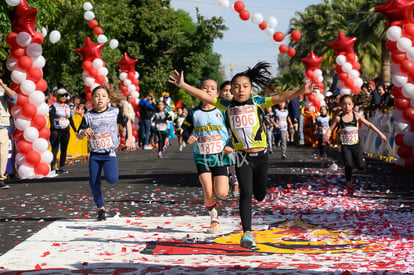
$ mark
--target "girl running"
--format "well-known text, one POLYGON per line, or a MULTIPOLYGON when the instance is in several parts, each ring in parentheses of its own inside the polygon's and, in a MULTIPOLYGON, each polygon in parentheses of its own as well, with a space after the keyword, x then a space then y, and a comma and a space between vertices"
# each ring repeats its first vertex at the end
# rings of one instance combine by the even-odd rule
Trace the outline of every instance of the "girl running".
POLYGON ((236 171, 240 186, 239 209, 243 229, 243 233, 240 244, 244 248, 251 248, 256 246, 254 237, 251 231, 252 207, 252 193, 257 201, 262 201, 266 195, 268 173, 268 160, 266 135, 263 126, 262 116, 264 108, 286 101, 289 99, 303 94, 312 92, 312 85, 309 83, 305 84, 302 88, 288 91, 268 97, 252 96, 254 87, 263 89, 272 88, 270 84, 271 79, 270 64, 265 62, 259 62, 256 66, 245 71, 237 74, 231 79, 231 87, 234 98, 232 101, 222 100, 191 86, 184 82, 184 72, 178 73, 175 69, 170 76, 170 82, 206 103, 214 105, 220 109, 225 110, 232 134, 232 143, 225 147, 225 153, 237 150, 236 171))
POLYGON ((314 132, 317 138, 320 157, 325 157, 326 155, 326 149, 323 147, 326 147, 323 141, 323 137, 327 131, 329 127, 330 121, 330 116, 328 115, 328 111, 327 106, 321 106, 320 109, 320 115, 315 119, 314 124, 314 132))
POLYGON ((386 136, 377 128, 360 114, 353 110, 354 106, 353 100, 351 95, 343 95, 340 100, 340 104, 342 108, 342 112, 336 116, 331 125, 327 130, 326 134, 322 137, 324 142, 328 142, 331 134, 337 125, 339 125, 340 131, 340 137, 342 154, 345 167, 345 175, 347 186, 345 193, 352 196, 354 192, 352 178, 352 167, 353 161, 358 169, 363 170, 365 166, 363 155, 359 141, 359 134, 358 129, 359 125, 359 121, 365 124, 369 128, 378 134, 383 142, 387 142, 386 136))
POLYGON ((186 117, 187 116, 183 113, 183 109, 182 107, 178 107, 176 110, 176 117, 174 121, 175 127, 175 134, 176 134, 179 147, 179 151, 183 151, 182 150, 184 146, 184 142, 181 134, 182 130, 182 125, 186 117))
POLYGON ((132 129, 131 124, 123 117, 118 108, 107 106, 110 102, 110 90, 105 86, 98 86, 92 90, 92 100, 94 108, 85 114, 79 127, 78 138, 82 140, 85 136, 89 136, 89 145, 90 153, 89 166, 90 186, 94 201, 98 209, 97 221, 106 220, 104 201, 101 189, 101 183, 100 176, 103 168, 106 181, 111 184, 115 184, 119 178, 118 164, 116 156, 116 151, 120 143, 120 139, 117 124, 120 124, 127 129, 127 138, 125 143, 126 151, 131 150, 132 140, 132 129))
POLYGON ((158 101, 156 107, 156 112, 154 113, 153 120, 155 123, 155 133, 158 138, 158 157, 162 159, 167 146, 167 142, 169 134, 169 123, 172 119, 172 118, 169 113, 166 109, 166 107, 163 101, 158 101))
POLYGON ((286 159, 287 143, 288 129, 293 128, 293 124, 290 117, 289 118, 289 113, 287 109, 286 108, 286 102, 282 102, 278 104, 278 108, 275 109, 275 119, 277 126, 275 127, 279 129, 280 139, 280 145, 282 156, 281 154, 281 159, 286 159))
MULTIPOLYGON (((230 141, 225 122, 225 114, 210 103, 203 101, 198 108, 191 109, 183 124, 183 138, 189 144, 195 143, 193 150, 193 155, 204 194, 204 203, 210 215, 210 226, 207 231, 207 233, 215 234, 219 232, 220 226, 217 209, 215 196, 222 199, 226 198, 229 190, 228 165, 234 164, 232 156, 223 150, 230 141)), ((218 94, 216 81, 212 79, 207 79, 202 82, 200 91, 212 97, 216 97, 218 94)))

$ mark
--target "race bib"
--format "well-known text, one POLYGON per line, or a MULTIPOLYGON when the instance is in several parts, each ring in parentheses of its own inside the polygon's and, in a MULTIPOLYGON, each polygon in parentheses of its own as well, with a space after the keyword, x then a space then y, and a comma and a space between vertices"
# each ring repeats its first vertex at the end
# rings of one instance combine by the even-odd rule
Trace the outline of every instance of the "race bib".
POLYGON ((65 128, 69 126, 69 120, 66 118, 60 118, 55 120, 56 126, 59 126, 59 128, 65 128))
POLYGON ((105 132, 107 133, 96 134, 91 136, 90 138, 90 142, 91 148, 95 150, 100 149, 108 149, 113 147, 113 143, 111 135, 109 132, 105 132))
POLYGON ((223 149, 223 143, 222 138, 220 134, 216 134, 218 135, 204 136, 198 137, 197 142, 200 154, 212 154, 221 153, 223 149))
POLYGON ((319 130, 319 134, 324 135, 326 134, 327 130, 329 127, 320 127, 318 128, 319 130))
POLYGON ((346 145, 350 145, 357 144, 359 141, 358 128, 356 127, 345 127, 347 128, 343 128, 340 134, 340 139, 342 144, 346 145))
POLYGON ((167 124, 165 123, 156 123, 156 129, 159 131, 166 131, 167 129, 167 124))
POLYGON ((244 112, 245 113, 235 114, 231 115, 230 123, 232 128, 250 128, 256 125, 256 119, 255 112, 253 109, 252 111, 244 112))
POLYGON ((278 120, 279 124, 278 122, 280 128, 286 128, 287 126, 287 120, 284 118, 282 118, 278 120))

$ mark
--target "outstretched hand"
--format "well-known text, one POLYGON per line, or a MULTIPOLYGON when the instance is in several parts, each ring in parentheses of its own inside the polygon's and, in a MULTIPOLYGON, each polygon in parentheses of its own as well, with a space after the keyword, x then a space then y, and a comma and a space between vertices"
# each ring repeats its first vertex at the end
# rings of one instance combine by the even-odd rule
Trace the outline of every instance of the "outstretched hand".
POLYGON ((179 74, 177 70, 173 70, 169 77, 170 79, 168 81, 173 84, 177 86, 179 89, 184 83, 184 75, 183 71, 180 73, 179 74))

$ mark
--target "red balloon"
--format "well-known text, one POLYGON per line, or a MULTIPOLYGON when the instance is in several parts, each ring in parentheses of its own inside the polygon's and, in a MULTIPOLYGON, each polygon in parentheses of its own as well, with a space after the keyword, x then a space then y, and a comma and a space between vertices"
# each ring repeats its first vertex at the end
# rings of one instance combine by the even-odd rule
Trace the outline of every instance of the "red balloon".
POLYGON ((250 16, 250 12, 247 10, 244 10, 240 11, 239 15, 240 19, 244 20, 245 21, 249 20, 250 16))
POLYGON ((24 106, 29 102, 29 97, 27 95, 20 93, 19 93, 17 97, 17 101, 16 105, 23 107, 24 106))
POLYGON ((50 135, 50 129, 47 127, 45 127, 39 130, 39 138, 49 139, 50 135))
POLYGON ((17 143, 16 147, 19 153, 23 154, 27 154, 28 152, 32 151, 32 143, 27 141, 23 139, 17 143))
POLYGON ((22 0, 19 5, 14 8, 9 15, 13 32, 14 32, 18 33, 23 31, 29 33, 33 38, 34 34, 37 13, 37 9, 33 8, 31 8, 27 2, 28 1, 22 0))
POLYGON ((408 159, 408 158, 412 157, 412 147, 407 146, 404 144, 398 147, 397 153, 400 157, 404 159, 408 159))
POLYGON ((396 98, 394 104, 395 108, 400 109, 398 110, 403 110, 408 107, 410 106, 410 100, 403 98, 398 98, 400 97, 396 98))
POLYGON ((315 103, 313 102, 317 101, 316 97, 312 92, 310 95, 309 93, 307 97, 310 102, 315 103))
POLYGON ((41 32, 36 31, 35 30, 34 35, 32 39, 32 43, 42 44, 44 42, 44 38, 41 32))
POLYGON ((265 30, 267 27, 267 22, 266 21, 262 21, 262 22, 263 23, 259 24, 259 28, 262 30, 265 30))
POLYGON ((295 48, 291 47, 290 47, 287 52, 288 56, 291 57, 295 56, 296 52, 295 48))
POLYGON ((305 74, 308 79, 312 80, 314 78, 314 74, 313 70, 306 70, 305 74))
POLYGON ((353 52, 354 51, 353 48, 357 38, 355 37, 350 38, 345 36, 341 31, 338 31, 338 36, 335 41, 328 43, 328 47, 329 46, 334 49, 337 55, 345 53, 353 52))
POLYGON ((37 106, 31 103, 26 103, 22 108, 22 112, 23 116, 27 118, 31 118, 35 116, 37 112, 37 106))
POLYGON ((403 134, 398 134, 394 137, 396 138, 394 139, 396 144, 399 146, 403 145, 404 144, 403 139, 403 134))
POLYGON ((23 135, 23 131, 18 129, 15 129, 12 135, 12 137, 15 142, 19 142, 20 141, 24 138, 23 135))
POLYGON ((299 41, 301 37, 301 33, 297 30, 293 30, 291 33, 291 39, 294 41, 299 41))
POLYGON ((139 79, 135 78, 133 80, 132 78, 132 83, 135 85, 139 85, 139 79))
POLYGON ((414 22, 413 10, 414 8, 414 2, 410 1, 403 1, 397 0, 399 1, 387 1, 383 4, 375 6, 375 11, 381 13, 385 18, 387 22, 388 28, 392 24, 401 24, 407 21, 410 22, 414 22))
POLYGON ((401 98, 405 98, 402 93, 402 88, 400 87, 394 86, 392 89, 392 93, 394 97, 399 98, 397 97, 401 98))
POLYGON ((19 46, 16 41, 17 33, 13 32, 11 32, 7 35, 6 39, 6 43, 12 48, 15 47, 19 47, 19 46))
POLYGON ((36 67, 31 67, 27 72, 27 79, 30 80, 31 80, 36 83, 42 78, 43 74, 42 70, 40 68, 36 67))
POLYGON ((132 133, 132 134, 134 137, 138 137, 138 131, 137 130, 133 130, 132 133))
POLYGON ((82 65, 83 70, 85 71, 89 71, 93 66, 92 61, 88 60, 85 60, 82 65))
POLYGON ((32 59, 28 56, 23 56, 19 58, 17 62, 17 65, 20 70, 25 72, 29 70, 33 65, 33 63, 32 59))
POLYGON ((98 36, 99 35, 103 34, 103 31, 101 27, 95 27, 93 31, 94 34, 98 36))
POLYGON ((106 80, 104 75, 102 75, 98 74, 95 78, 95 80, 98 84, 102 85, 104 84, 106 80))
POLYGON ((40 130, 46 126, 47 125, 47 121, 45 117, 43 115, 39 114, 38 114, 34 116, 31 121, 31 125, 39 130, 40 130))
POLYGON ((352 89, 352 93, 354 94, 358 94, 361 90, 361 88, 357 86, 354 86, 352 89))
POLYGON ((29 165, 33 166, 37 165, 40 161, 41 160, 41 156, 39 152, 32 150, 33 151, 29 151, 26 155, 26 161, 29 165))
POLYGON ((280 32, 275 32, 273 35, 273 37, 274 41, 279 42, 281 42, 285 37, 285 36, 282 32, 278 31, 280 32))
POLYGON ((88 21, 88 26, 92 29, 94 29, 99 26, 99 24, 97 20, 93 19, 92 19, 88 21))
POLYGON ((354 87, 355 83, 353 79, 349 78, 347 78, 344 82, 345 86, 351 89, 352 88, 354 87))
POLYGON ((86 94, 86 100, 90 102, 92 101, 92 98, 91 93, 87 93, 89 94, 86 94))
POLYGON ((392 53, 402 53, 401 50, 400 52, 397 46, 397 41, 395 41, 387 40, 386 44, 386 48, 392 53))
POLYGON ((411 73, 414 69, 414 62, 408 59, 404 60, 400 65, 402 66, 400 68, 403 73, 407 74, 411 73))
POLYGON ((245 4, 241 1, 237 1, 234 3, 234 7, 235 11, 239 12, 239 13, 243 10, 245 9, 245 4))
POLYGON ((393 53, 392 52, 391 57, 392 61, 397 64, 401 64, 405 59, 406 61, 406 54, 404 53, 401 54, 393 53))
POLYGON ((353 69, 359 71, 361 67, 360 63, 358 62, 356 62, 352 64, 353 69))
POLYGON ((409 107, 403 110, 403 116, 406 120, 410 121, 414 121, 414 108, 410 107, 409 107))
POLYGON ((286 53, 288 49, 288 47, 284 44, 283 44, 279 46, 279 51, 282 53, 286 53))
POLYGON ((122 69, 120 70, 128 72, 131 71, 135 71, 135 65, 138 60, 139 59, 132 59, 128 56, 126 52, 125 52, 122 60, 116 62, 116 64, 122 69))
POLYGON ((343 73, 345 72, 342 70, 342 66, 341 65, 337 65, 335 69, 338 74, 343 73))
POLYGON ((342 81, 343 83, 347 78, 348 80, 348 73, 342 72, 338 74, 338 79, 342 81))
POLYGON ((49 165, 47 163, 43 162, 39 162, 34 168, 34 172, 36 175, 40 175, 47 176, 49 174, 50 170, 49 165))
POLYGON ((99 70, 97 68, 93 67, 91 68, 90 68, 88 72, 89 76, 94 78, 99 74, 99 70))
POLYGON ((14 47, 10 49, 10 53, 13 58, 17 60, 21 57, 26 55, 26 49, 22 47, 18 46, 16 47, 14 47))
POLYGON ((352 64, 356 61, 356 54, 353 52, 349 52, 351 53, 347 53, 346 56, 346 61, 352 64))
POLYGON ((76 52, 82 56, 83 60, 87 60, 89 58, 93 59, 97 58, 101 58, 101 53, 100 55, 101 50, 104 45, 105 44, 99 44, 92 42, 90 38, 86 36, 86 40, 84 44, 81 48, 76 49, 75 52, 76 52))
POLYGON ((129 78, 132 82, 133 79, 135 79, 135 71, 129 71, 127 75, 128 75, 128 80, 129 78))
POLYGON ((301 60, 304 64, 306 68, 307 69, 312 68, 319 69, 321 61, 323 60, 323 58, 315 55, 315 54, 312 49, 307 57, 301 59, 301 60))
POLYGON ((47 83, 44 79, 40 79, 36 84, 36 90, 44 92, 44 90, 45 92, 48 86, 47 83))
POLYGON ((403 30, 403 35, 405 36, 409 36, 410 38, 414 37, 414 23, 406 23, 405 25, 404 23, 403 30))

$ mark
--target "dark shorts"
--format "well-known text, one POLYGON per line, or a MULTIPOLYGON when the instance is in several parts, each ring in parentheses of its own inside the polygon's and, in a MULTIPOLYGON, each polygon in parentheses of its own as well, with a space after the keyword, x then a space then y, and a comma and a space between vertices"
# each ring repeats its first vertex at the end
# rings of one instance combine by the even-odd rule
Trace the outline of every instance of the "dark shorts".
POLYGON ((211 167, 201 164, 196 164, 197 168, 198 174, 199 175, 203 173, 212 173, 213 177, 216 176, 228 176, 228 166, 221 166, 211 167))

